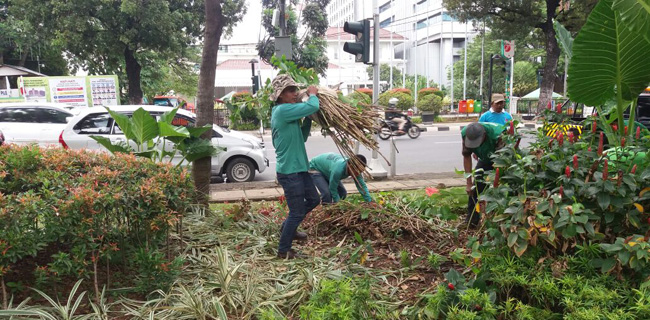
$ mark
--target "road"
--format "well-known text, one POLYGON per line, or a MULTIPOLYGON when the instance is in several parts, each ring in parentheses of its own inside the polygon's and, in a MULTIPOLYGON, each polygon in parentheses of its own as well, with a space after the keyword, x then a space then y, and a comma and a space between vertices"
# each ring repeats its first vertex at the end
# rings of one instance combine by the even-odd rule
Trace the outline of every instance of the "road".
MULTIPOLYGON (((397 137, 393 140, 398 151, 396 155, 396 169, 397 175, 420 173, 430 173, 453 172, 455 168, 462 169, 460 131, 433 131, 431 132, 424 132, 416 139, 411 139, 405 136, 397 137)), ((329 152, 339 152, 331 139, 323 136, 317 132, 312 132, 312 136, 308 139, 306 146, 308 157, 311 158, 319 154, 329 152)), ((265 136, 264 139, 267 151, 267 156, 271 165, 261 174, 257 174, 254 181, 270 181, 275 180, 275 167, 276 163, 275 152, 270 140, 270 136, 265 136)), ((389 158, 390 148, 389 141, 380 141, 380 150, 386 158, 389 158)), ((369 159, 371 158, 371 152, 362 146, 359 151, 369 159)), ((388 166, 383 161, 384 166, 388 171, 388 166)))

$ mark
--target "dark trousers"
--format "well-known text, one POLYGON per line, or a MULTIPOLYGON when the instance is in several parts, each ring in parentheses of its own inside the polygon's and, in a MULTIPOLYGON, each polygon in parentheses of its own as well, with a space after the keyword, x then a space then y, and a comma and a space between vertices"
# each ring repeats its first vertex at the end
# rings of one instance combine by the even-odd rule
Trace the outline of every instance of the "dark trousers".
POLYGON ((487 186, 485 183, 484 178, 488 171, 493 170, 493 162, 484 162, 479 160, 475 168, 475 174, 474 179, 476 188, 474 188, 468 199, 467 214, 466 221, 472 226, 477 226, 480 221, 480 213, 476 209, 476 205, 478 202, 478 195, 482 193, 487 186), (478 172, 477 173, 478 169, 483 169, 483 172, 478 172))
MULTIPOLYGON (((324 203, 333 203, 333 198, 331 192, 329 188, 329 181, 322 173, 318 172, 319 173, 312 173, 310 174, 314 183, 321 195, 321 201, 324 203)), ((340 181, 337 189, 338 195, 341 200, 345 199, 347 195, 347 191, 340 181)))
POLYGON ((286 174, 277 173, 278 181, 283 188, 289 211, 288 216, 282 225, 282 230, 278 250, 280 254, 286 253, 291 249, 293 240, 298 227, 308 213, 312 211, 320 202, 319 195, 309 173, 305 172, 298 172, 300 173, 286 174))

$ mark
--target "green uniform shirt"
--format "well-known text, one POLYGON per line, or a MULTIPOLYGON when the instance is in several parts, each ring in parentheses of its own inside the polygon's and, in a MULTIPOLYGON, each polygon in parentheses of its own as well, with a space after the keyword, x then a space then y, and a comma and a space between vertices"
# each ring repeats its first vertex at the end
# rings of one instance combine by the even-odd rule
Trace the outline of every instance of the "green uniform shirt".
POLYGON ((274 107, 272 111, 271 117, 272 139, 273 145, 276 150, 276 173, 289 174, 300 172, 306 172, 310 169, 305 147, 305 143, 309 135, 311 127, 311 119, 305 118, 301 126, 300 120, 318 111, 319 109, 319 100, 315 95, 311 95, 307 101, 303 103, 295 103, 281 104, 274 107))
MULTIPOLYGON (((493 123, 479 123, 486 129, 487 136, 484 142, 478 147, 473 149, 467 148, 463 145, 463 152, 464 156, 467 152, 476 154, 479 159, 484 162, 493 162, 490 158, 491 154, 497 150, 497 145, 500 135, 504 131, 505 127, 501 125, 493 123)), ((461 130, 461 135, 464 142, 466 134, 466 127, 461 130)))
MULTIPOLYGON (((332 153, 324 153, 313 158, 310 162, 310 170, 317 170, 329 181, 329 189, 332 196, 332 201, 337 202, 341 199, 337 189, 341 180, 348 177, 347 168, 348 159, 338 154, 332 153)), ((355 184, 359 192, 367 202, 373 202, 370 194, 361 174, 355 179, 355 184)))

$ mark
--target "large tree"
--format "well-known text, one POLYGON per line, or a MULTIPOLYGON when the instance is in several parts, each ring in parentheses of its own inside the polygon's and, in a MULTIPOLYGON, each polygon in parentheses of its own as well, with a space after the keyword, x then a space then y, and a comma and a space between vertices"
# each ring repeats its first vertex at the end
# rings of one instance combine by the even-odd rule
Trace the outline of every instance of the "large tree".
POLYGON ((54 18, 51 14, 50 8, 46 5, 30 7, 22 6, 21 0, 0 0, 0 64, 9 64, 23 66, 50 75, 67 75, 67 63, 61 53, 62 49, 60 45, 54 41, 55 37, 54 29, 49 28, 54 18))
MULTIPOLYGON (((204 0, 206 17, 203 48, 198 89, 197 114, 197 126, 203 126, 209 124, 213 124, 214 106, 214 85, 216 73, 216 64, 219 44, 222 34, 231 35, 233 26, 240 21, 241 21, 246 11, 245 0, 204 0)), ((196 189, 202 203, 207 204, 210 186, 211 168, 211 157, 205 157, 197 160, 193 163, 192 172, 196 189)), ((210 130, 202 136, 203 139, 210 140, 212 136, 212 130, 210 130)))
MULTIPOLYGON (((306 0, 301 12, 296 13, 297 0, 286 0, 287 34, 291 38, 292 46, 292 59, 298 67, 312 68, 325 77, 329 62, 326 54, 327 44, 324 38, 328 27, 326 8, 331 0, 306 0), (302 23, 304 26, 304 33, 299 36, 299 19, 298 15, 302 17, 302 23)), ((257 47, 260 56, 265 62, 270 63, 271 58, 275 52, 275 45, 274 38, 279 35, 280 29, 272 25, 273 10, 278 8, 279 0, 263 0, 262 2, 264 9, 262 23, 268 35, 258 43, 257 47)))
POLYGON ((87 70, 92 74, 105 74, 126 72, 129 103, 137 104, 142 102, 141 72, 149 53, 153 51, 166 62, 184 56, 184 52, 201 34, 201 28, 204 18, 201 1, 167 0, 70 0, 66 1, 42 0, 15 0, 21 2, 21 6, 32 8, 40 6, 47 7, 50 15, 56 18, 53 24, 46 26, 56 30, 57 40, 64 45, 70 59, 76 66, 87 70))
POLYGON ((550 101, 557 75, 557 67, 561 51, 556 38, 556 35, 552 20, 556 19, 563 23, 570 31, 577 31, 584 23, 590 11, 596 4, 598 0, 531 0, 527 1, 515 0, 443 0, 444 6, 462 21, 484 21, 495 34, 503 39, 511 39, 515 37, 522 37, 532 33, 536 30, 540 30, 544 36, 545 57, 544 66, 544 76, 542 81, 539 105, 543 107, 550 101))

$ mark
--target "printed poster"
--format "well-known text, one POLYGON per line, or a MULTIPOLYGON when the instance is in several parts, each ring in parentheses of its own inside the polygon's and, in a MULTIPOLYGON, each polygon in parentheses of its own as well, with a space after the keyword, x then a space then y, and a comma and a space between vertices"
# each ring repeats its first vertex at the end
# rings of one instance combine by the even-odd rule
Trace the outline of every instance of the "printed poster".
POLYGON ((118 105, 118 100, 117 81, 116 77, 89 77, 89 82, 91 102, 93 107, 100 106, 113 106, 118 105))
POLYGON ((66 77, 64 78, 49 78, 49 83, 51 94, 51 101, 55 103, 61 103, 73 107, 87 107, 88 105, 86 93, 86 77, 66 77))
POLYGON ((25 99, 25 101, 36 102, 48 102, 48 79, 41 77, 23 77, 22 83, 24 92, 23 91, 23 96, 25 99))

